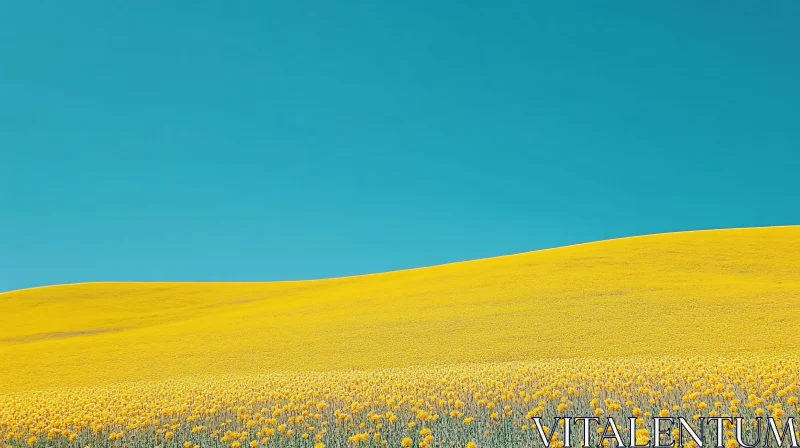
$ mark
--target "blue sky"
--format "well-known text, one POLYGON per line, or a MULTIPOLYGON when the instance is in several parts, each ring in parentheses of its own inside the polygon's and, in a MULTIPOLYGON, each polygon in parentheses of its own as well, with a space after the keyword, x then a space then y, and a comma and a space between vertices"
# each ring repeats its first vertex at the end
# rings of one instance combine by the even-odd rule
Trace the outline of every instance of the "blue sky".
POLYGON ((58 283, 107 280, 172 281, 288 280, 348 275, 423 266, 638 234, 710 228, 800 224, 800 60, 798 56, 800 2, 549 2, 423 1, 173 2, 37 1, 5 1, 0 8, 0 291, 58 283))

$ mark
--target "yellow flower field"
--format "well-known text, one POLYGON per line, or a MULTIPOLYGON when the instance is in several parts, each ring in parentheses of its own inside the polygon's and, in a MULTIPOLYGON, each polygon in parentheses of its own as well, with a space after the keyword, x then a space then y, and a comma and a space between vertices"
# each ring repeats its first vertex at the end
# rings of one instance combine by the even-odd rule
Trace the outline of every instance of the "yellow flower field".
MULTIPOLYGON (((698 416, 773 416, 779 421, 797 413, 800 364, 796 356, 784 357, 750 355, 743 357, 669 357, 602 360, 583 358, 565 360, 423 366, 393 369, 210 376, 151 382, 136 382, 86 388, 68 388, 10 393, 0 398, 0 432, 9 446, 92 446, 229 447, 416 446, 531 446, 542 443, 532 419, 539 416, 544 433, 553 440, 552 447, 564 447, 564 429, 550 424, 556 415, 615 417, 626 444, 629 438, 626 417, 637 416, 637 441, 644 444, 652 435, 645 418, 654 415, 682 416, 691 421, 698 416)), ((573 445, 580 444, 581 432, 577 427, 572 434, 573 445)), ((726 441, 735 439, 730 425, 725 432, 726 441)), ((593 444, 600 435, 599 426, 592 431, 593 444)))
MULTIPOLYGON (((645 417, 667 413, 672 416, 774 416, 779 423, 796 414, 800 365, 800 226, 664 234, 607 241, 407 271, 316 281, 259 283, 103 283, 55 286, 0 294, 0 442, 13 447, 158 446, 164 448, 290 446, 305 447, 386 446, 530 446, 541 441, 533 417, 547 424, 555 415, 619 416, 622 433, 627 431, 625 416, 641 414, 635 438, 651 440, 645 417)), ((546 427, 546 436, 563 443, 563 428, 546 427)))

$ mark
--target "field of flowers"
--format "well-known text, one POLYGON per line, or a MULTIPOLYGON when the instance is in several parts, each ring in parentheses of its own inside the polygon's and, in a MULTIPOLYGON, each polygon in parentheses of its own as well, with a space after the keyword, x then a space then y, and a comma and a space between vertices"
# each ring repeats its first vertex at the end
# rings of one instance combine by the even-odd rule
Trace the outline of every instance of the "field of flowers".
MULTIPOLYGON (((552 423, 556 415, 614 417, 625 441, 630 439, 626 417, 639 416, 634 438, 652 441, 651 417, 665 415, 693 420, 703 416, 772 416, 780 422, 797 414, 800 349, 800 226, 665 234, 608 241, 427 268, 327 280, 262 283, 96 283, 38 288, 0 294, 0 447, 27 448, 149 448, 368 447, 542 447, 541 435, 561 448, 565 429, 552 423)), ((578 443, 580 428, 572 429, 573 447, 578 443)), ((732 441, 732 427, 726 427, 725 440, 732 441)))
MULTIPOLYGON (((549 427, 555 416, 613 416, 626 443, 628 439, 627 416, 637 416, 637 441, 643 444, 653 436, 648 417, 655 415, 691 418, 702 416, 774 416, 779 423, 797 412, 800 363, 796 357, 730 357, 722 358, 636 358, 607 360, 589 359, 433 366, 365 371, 312 372, 194 378, 157 382, 139 382, 100 387, 13 393, 0 397, 0 437, 10 447, 217 447, 221 448, 390 446, 397 447, 477 446, 482 447, 543 446, 532 417, 541 417, 542 429, 553 441, 553 447, 563 447, 563 427, 549 427)), ((582 428, 573 427, 572 446, 581 444, 582 428)), ((752 442, 755 434, 747 419, 746 440, 752 442)), ((733 426, 726 428, 726 440, 734 441, 733 426)), ((592 429, 593 443, 597 443, 600 427, 592 429)))

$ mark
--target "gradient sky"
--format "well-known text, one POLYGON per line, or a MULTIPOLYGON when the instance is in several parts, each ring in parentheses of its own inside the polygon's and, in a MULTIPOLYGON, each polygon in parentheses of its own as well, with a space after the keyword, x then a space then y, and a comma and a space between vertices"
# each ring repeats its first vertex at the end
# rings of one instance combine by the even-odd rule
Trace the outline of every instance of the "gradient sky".
POLYGON ((17 0, 0 4, 0 291, 58 283, 92 281, 211 281, 304 279, 367 273, 465 260, 623 236, 694 229, 800 224, 800 2, 684 2, 291 1, 279 2, 141 1, 130 2, 17 0))

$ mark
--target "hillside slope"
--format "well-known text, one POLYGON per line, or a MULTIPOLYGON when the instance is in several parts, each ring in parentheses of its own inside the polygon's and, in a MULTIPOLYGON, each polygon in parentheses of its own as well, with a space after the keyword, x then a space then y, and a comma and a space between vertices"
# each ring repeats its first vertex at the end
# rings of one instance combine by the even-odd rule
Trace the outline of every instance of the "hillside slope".
POLYGON ((493 361, 569 357, 760 352, 797 354, 800 340, 800 226, 664 234, 607 241, 413 270, 328 280, 268 283, 105 283, 55 286, 0 294, 0 392, 56 386, 76 386, 215 373, 249 373, 285 370, 391 367, 471 361, 493 361))

